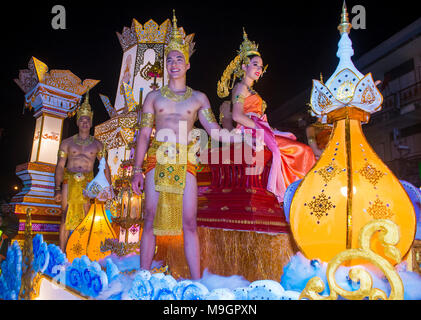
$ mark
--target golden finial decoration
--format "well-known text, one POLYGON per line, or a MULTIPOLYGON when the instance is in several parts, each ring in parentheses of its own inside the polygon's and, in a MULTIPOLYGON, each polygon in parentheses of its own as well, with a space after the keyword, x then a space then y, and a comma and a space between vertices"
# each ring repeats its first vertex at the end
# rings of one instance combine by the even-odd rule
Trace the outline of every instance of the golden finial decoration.
POLYGON ((338 27, 340 34, 346 33, 349 34, 352 27, 352 25, 349 21, 349 19, 346 4, 344 0, 343 4, 341 16, 341 22, 338 27))
POLYGON ((168 55, 169 52, 174 51, 178 51, 182 53, 185 59, 186 63, 189 63, 190 49, 190 44, 186 42, 179 30, 177 26, 177 19, 175 13, 175 9, 173 9, 173 23, 169 41, 165 49, 165 55, 168 55))
POLYGON ((367 297, 372 300, 403 300, 404 296, 404 288, 402 280, 390 262, 380 255, 374 252, 370 246, 372 237, 379 232, 379 239, 384 247, 385 255, 399 262, 401 261, 401 255, 399 251, 395 246, 400 239, 399 227, 392 220, 380 219, 370 221, 361 231, 359 237, 359 248, 346 250, 340 253, 331 260, 327 267, 327 278, 330 290, 330 296, 324 297, 318 293, 323 292, 325 286, 322 280, 318 277, 311 278, 300 295, 300 299, 305 298, 315 300, 336 300, 340 296, 352 300, 360 300, 367 297), (373 280, 370 274, 366 270, 356 267, 350 269, 349 274, 350 279, 355 282, 360 282, 360 286, 358 290, 354 291, 348 291, 338 286, 335 278, 335 274, 340 265, 346 262, 355 259, 363 259, 372 263, 384 273, 390 284, 391 291, 388 299, 384 291, 373 287, 373 280))
POLYGON ((91 120, 93 119, 93 112, 89 103, 89 89, 88 89, 85 96, 85 100, 84 101, 80 107, 77 112, 77 122, 81 116, 88 116, 92 119, 91 120))

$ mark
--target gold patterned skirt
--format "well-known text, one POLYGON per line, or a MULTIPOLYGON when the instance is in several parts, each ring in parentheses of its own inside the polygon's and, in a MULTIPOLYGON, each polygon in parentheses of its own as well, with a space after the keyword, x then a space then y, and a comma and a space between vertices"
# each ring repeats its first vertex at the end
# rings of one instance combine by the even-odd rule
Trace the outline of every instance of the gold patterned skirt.
POLYGON ((85 216, 84 205, 90 200, 83 195, 83 191, 91 180, 94 178, 93 173, 94 172, 84 173, 77 172, 79 173, 72 172, 65 168, 63 184, 68 184, 68 193, 67 198, 68 206, 66 215, 65 226, 66 230, 73 230, 81 223, 85 216))
POLYGON ((147 157, 144 167, 146 173, 155 168, 154 180, 155 184, 155 190, 159 192, 159 198, 153 226, 154 234, 159 236, 170 235, 178 235, 182 233, 182 222, 183 200, 184 191, 186 180, 186 173, 188 172, 196 176, 197 165, 191 160, 196 158, 192 154, 192 148, 193 143, 186 145, 175 143, 162 142, 153 140, 148 150, 147 157))

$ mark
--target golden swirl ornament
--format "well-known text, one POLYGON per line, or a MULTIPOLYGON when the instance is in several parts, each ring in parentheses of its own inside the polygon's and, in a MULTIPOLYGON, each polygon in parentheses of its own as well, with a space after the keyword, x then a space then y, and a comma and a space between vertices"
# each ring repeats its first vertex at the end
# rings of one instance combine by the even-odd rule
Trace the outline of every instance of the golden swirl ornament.
POLYGON ((352 300, 360 300, 366 298, 373 300, 403 300, 404 296, 404 287, 401 279, 391 263, 383 257, 371 250, 370 243, 374 234, 379 233, 378 238, 384 248, 385 255, 394 260, 400 262, 401 258, 400 252, 395 245, 400 241, 399 227, 392 220, 381 219, 377 220, 373 220, 363 227, 359 236, 359 248, 355 249, 351 249, 341 252, 330 261, 327 268, 327 278, 330 290, 330 296, 322 296, 318 293, 324 292, 325 286, 321 278, 317 277, 310 279, 305 288, 300 295, 300 299, 306 298, 313 300, 336 300, 340 296, 352 300), (341 264, 354 260, 360 260, 362 259, 371 262, 383 272, 390 284, 391 288, 389 299, 384 291, 373 287, 373 280, 369 272, 361 268, 355 267, 349 270, 349 277, 352 281, 360 283, 360 288, 355 291, 349 291, 345 290, 338 285, 335 278, 335 274, 341 264))

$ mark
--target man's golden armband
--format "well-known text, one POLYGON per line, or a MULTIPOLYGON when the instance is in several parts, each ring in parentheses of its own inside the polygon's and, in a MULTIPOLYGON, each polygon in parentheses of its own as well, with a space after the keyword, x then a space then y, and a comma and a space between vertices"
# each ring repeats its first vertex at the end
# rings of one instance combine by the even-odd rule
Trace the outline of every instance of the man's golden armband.
POLYGON ((67 158, 68 156, 68 155, 65 151, 61 150, 58 150, 58 158, 67 158))
POLYGON ((104 145, 103 149, 99 151, 98 150, 97 156, 99 159, 106 158, 107 156, 107 151, 105 145, 104 145))
POLYGON ((141 115, 140 128, 148 127, 149 128, 153 128, 154 122, 154 114, 152 113, 142 113, 141 115))
POLYGON ((215 117, 213 113, 211 108, 207 108, 205 109, 201 109, 201 111, 203 115, 209 123, 215 123, 217 122, 215 117))

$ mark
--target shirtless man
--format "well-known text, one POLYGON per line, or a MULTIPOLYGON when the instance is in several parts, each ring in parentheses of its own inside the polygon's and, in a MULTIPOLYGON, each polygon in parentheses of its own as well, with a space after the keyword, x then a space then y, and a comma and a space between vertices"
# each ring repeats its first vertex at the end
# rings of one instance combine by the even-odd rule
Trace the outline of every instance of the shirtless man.
MULTIPOLYGON (((83 191, 87 185, 93 178, 93 169, 96 158, 101 159, 105 154, 102 143, 90 135, 93 113, 89 104, 88 92, 85 100, 77 114, 77 125, 79 129, 79 133, 62 141, 58 153, 58 160, 55 172, 55 188, 54 197, 56 202, 61 202, 62 212, 62 218, 59 233, 60 249, 65 252, 68 239, 71 231, 76 228, 86 215, 90 207, 90 200, 83 195, 83 191)), ((110 171, 107 164, 105 172, 108 181, 111 185, 110 171)), ((111 195, 102 195, 99 198, 110 198, 111 195)))
MULTIPOLYGON (((180 122, 187 127, 187 134, 190 133, 197 118, 208 133, 217 128, 217 133, 220 129, 211 110, 209 101, 206 95, 186 86, 186 72, 190 68, 188 44, 180 45, 180 38, 174 16, 173 25, 173 32, 169 43, 166 49, 166 59, 169 81, 168 85, 159 90, 148 93, 143 104, 143 112, 141 116, 141 129, 136 149, 132 187, 136 194, 140 194, 141 190, 145 189, 145 212, 140 249, 140 268, 149 270, 153 259, 155 248, 155 235, 159 234, 155 232, 154 220, 159 206, 160 192, 156 191, 155 178, 156 180, 154 164, 150 165, 152 157, 150 152, 156 143, 160 144, 160 133, 166 130, 172 132, 177 143, 186 145, 192 142, 185 135, 185 130, 180 130, 180 122), (148 152, 153 125, 155 119, 156 135, 148 152), (148 158, 146 165, 143 163, 147 150, 148 158), (146 174, 144 179, 143 172, 145 166, 146 174)), ((184 192, 180 199, 182 206, 182 226, 185 256, 189 267, 192 279, 200 279, 200 254, 196 220, 197 206, 197 183, 194 169, 188 161, 184 192)), ((172 205, 167 207, 172 209, 172 205)))

